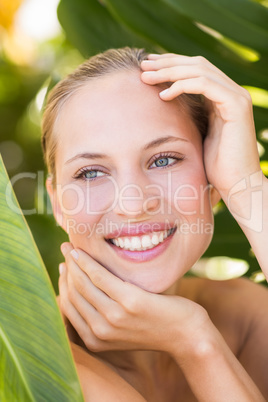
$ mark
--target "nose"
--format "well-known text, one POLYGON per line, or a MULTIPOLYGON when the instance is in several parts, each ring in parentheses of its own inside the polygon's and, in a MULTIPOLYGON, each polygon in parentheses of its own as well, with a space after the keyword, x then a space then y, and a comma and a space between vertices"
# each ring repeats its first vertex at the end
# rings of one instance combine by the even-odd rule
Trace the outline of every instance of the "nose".
POLYGON ((152 184, 150 185, 149 183, 140 185, 131 183, 126 183, 120 186, 118 194, 118 198, 117 202, 113 211, 120 216, 134 219, 140 218, 150 215, 155 215, 160 212, 161 198, 152 184))

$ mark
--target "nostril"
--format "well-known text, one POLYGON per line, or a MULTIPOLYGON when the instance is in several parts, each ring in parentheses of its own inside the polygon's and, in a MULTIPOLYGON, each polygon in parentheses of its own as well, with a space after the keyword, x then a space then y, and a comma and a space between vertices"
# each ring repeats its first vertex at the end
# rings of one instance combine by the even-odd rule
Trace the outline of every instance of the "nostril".
POLYGON ((157 208, 158 209, 161 204, 161 197, 158 195, 154 196, 151 196, 146 199, 143 204, 143 207, 144 211, 149 212, 153 210, 154 212, 157 208))

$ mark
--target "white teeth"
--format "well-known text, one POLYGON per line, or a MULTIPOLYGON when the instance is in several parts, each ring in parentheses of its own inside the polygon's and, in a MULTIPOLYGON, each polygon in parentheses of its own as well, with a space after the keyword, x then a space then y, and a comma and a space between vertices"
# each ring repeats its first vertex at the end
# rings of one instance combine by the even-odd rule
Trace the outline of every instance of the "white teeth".
MULTIPOLYGON (((123 248, 124 246, 124 240, 122 238, 118 238, 119 246, 119 247, 123 248)), ((116 240, 115 238, 114 240, 116 240)))
POLYGON ((157 245, 165 240, 173 231, 171 228, 170 230, 160 231, 162 232, 151 233, 148 235, 129 237, 120 237, 112 239, 111 240, 112 243, 118 247, 128 250, 133 251, 140 251, 150 249, 157 246, 157 245))
POLYGON ((129 249, 131 248, 131 243, 129 239, 127 237, 124 241, 124 248, 129 249))
POLYGON ((114 239, 114 242, 117 247, 119 246, 119 240, 118 239, 114 239))
POLYGON ((133 237, 131 240, 131 245, 133 249, 137 249, 141 247, 141 241, 139 237, 133 237))
POLYGON ((159 243, 159 239, 157 235, 155 234, 154 234, 151 241, 153 245, 158 245, 159 243))
POLYGON ((141 240, 142 246, 143 248, 147 248, 152 246, 152 243, 150 237, 147 235, 146 235, 142 237, 142 242, 141 240))

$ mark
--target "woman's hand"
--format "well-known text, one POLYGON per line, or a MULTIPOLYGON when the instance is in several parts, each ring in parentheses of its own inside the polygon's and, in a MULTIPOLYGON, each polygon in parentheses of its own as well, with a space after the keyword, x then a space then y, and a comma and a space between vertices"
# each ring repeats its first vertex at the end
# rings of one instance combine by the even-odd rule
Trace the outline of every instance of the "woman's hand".
POLYGON ((200 336, 200 329, 210 323, 207 313, 201 306, 187 299, 175 296, 160 295, 147 292, 132 284, 123 281, 111 273, 82 250, 76 250, 79 257, 77 261, 70 252, 74 249, 70 243, 64 243, 61 248, 66 260, 66 264, 60 276, 59 282, 60 300, 60 307, 62 312, 69 320, 89 350, 93 351, 145 349, 166 351, 172 354, 179 342, 182 354, 184 345, 188 347, 189 338, 193 343, 196 335, 200 336))
POLYGON ((149 85, 171 82, 172 84, 167 90, 160 93, 160 97, 165 101, 170 101, 183 93, 204 95, 208 103, 209 111, 209 129, 204 144, 204 162, 208 181, 216 188, 232 214, 239 224, 247 237, 262 269, 268 280, 268 269, 266 252, 268 231, 268 181, 263 174, 260 167, 252 109, 252 103, 249 93, 243 88, 234 82, 221 71, 202 57, 190 57, 172 54, 149 55, 148 60, 142 62, 143 73, 141 75, 142 80, 149 85))
POLYGON ((194 394, 199 401, 214 401, 217 394, 216 401, 235 400, 242 400, 246 402, 257 401, 264 402, 263 398, 256 386, 228 347, 218 330, 213 325, 204 309, 199 305, 187 299, 181 297, 155 294, 147 292, 116 277, 87 254, 81 250, 74 250, 70 243, 64 243, 61 248, 67 262, 59 279, 60 301, 60 307, 63 315, 67 317, 89 350, 95 352, 114 350, 157 350, 169 353, 181 368, 194 394))
POLYGON ((248 178, 260 170, 259 160, 253 119, 251 98, 248 92, 233 81, 203 57, 190 57, 172 54, 164 54, 162 55, 149 55, 148 60, 142 62, 141 66, 144 71, 141 76, 144 83, 152 85, 168 82, 173 83, 168 89, 160 93, 160 97, 165 101, 170 101, 183 93, 192 94, 201 94, 206 97, 209 109, 209 131, 204 144, 204 160, 208 181, 215 187, 226 202, 230 193, 244 178, 248 178))

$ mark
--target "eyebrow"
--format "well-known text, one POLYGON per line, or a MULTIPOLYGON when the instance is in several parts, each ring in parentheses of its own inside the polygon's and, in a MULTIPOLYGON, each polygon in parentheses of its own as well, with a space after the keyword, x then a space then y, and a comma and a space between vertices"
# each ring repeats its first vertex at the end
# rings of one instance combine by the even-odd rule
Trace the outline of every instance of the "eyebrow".
POLYGON ((145 146, 144 149, 144 150, 148 150, 149 149, 154 148, 165 143, 172 142, 180 141, 187 142, 188 142, 188 140, 180 137, 170 136, 164 136, 166 137, 161 137, 157 139, 152 141, 145 146))
MULTIPOLYGON (((166 137, 161 137, 150 142, 143 148, 143 150, 147 150, 153 148, 154 148, 165 143, 181 141, 186 142, 188 142, 188 140, 183 138, 172 136, 164 136, 166 137)), ((80 153, 74 156, 66 161, 65 164, 68 164, 78 159, 104 159, 108 157, 107 155, 98 153, 92 153, 87 152, 83 153, 80 153)))
POLYGON ((103 159, 108 157, 104 154, 94 153, 85 152, 87 153, 80 153, 69 159, 64 163, 67 164, 68 164, 77 159, 103 159))

